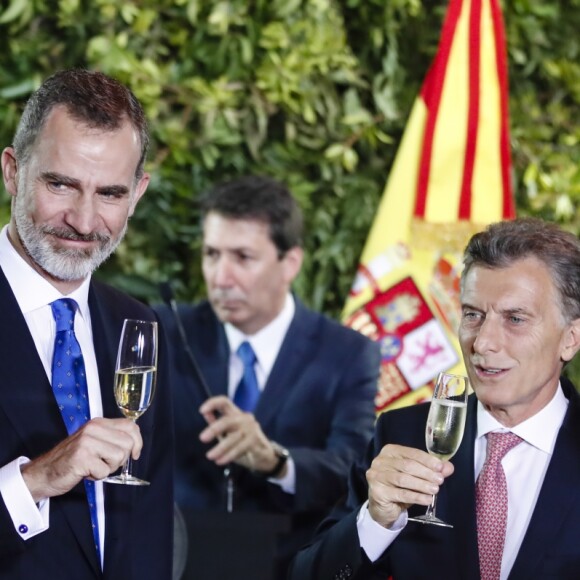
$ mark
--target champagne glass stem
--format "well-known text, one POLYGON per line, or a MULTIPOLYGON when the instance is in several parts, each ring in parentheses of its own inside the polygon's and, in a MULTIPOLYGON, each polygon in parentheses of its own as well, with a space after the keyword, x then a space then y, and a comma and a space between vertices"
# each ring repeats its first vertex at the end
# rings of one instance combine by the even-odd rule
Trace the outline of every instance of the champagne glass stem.
POLYGON ((425 517, 429 518, 435 518, 436 516, 436 512, 437 494, 433 494, 431 502, 426 511, 425 517))
MULTIPOLYGON (((124 464, 120 475, 123 480, 125 481, 132 478, 131 468, 132 462, 131 458, 131 454, 129 454, 124 464)), ((132 419, 132 423, 136 423, 136 420, 132 419)))
POLYGON ((121 474, 122 479, 125 480, 131 477, 131 457, 130 454, 123 466, 121 474))

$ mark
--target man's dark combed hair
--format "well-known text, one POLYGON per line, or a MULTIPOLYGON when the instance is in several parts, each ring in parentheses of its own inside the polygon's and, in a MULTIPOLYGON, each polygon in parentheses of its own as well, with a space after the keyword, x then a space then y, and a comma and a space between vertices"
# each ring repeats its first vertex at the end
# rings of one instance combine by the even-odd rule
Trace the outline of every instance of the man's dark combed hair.
POLYGON ((139 135, 141 147, 141 155, 136 171, 136 180, 142 176, 150 138, 145 114, 135 95, 125 86, 114 79, 100 72, 81 69, 61 70, 45 80, 36 92, 32 94, 25 107, 13 141, 13 146, 17 160, 21 163, 27 163, 31 150, 51 111, 58 106, 64 106, 71 117, 90 128, 112 131, 118 130, 127 119, 139 135))
POLYGON ((210 190, 203 198, 201 204, 203 218, 213 212, 230 219, 256 220, 268 224, 270 231, 270 238, 278 250, 280 258, 290 249, 302 245, 303 229, 303 218, 301 209, 289 190, 285 185, 269 177, 261 176, 246 176, 221 183, 210 190))
POLYGON ((558 225, 535 218, 520 218, 515 220, 495 223, 488 226, 485 230, 474 235, 469 241, 464 253, 464 277, 473 265, 491 268, 504 268, 521 259, 533 257, 543 262, 552 273, 556 287, 560 295, 563 315, 569 321, 580 318, 580 241, 576 235, 563 230, 558 225))

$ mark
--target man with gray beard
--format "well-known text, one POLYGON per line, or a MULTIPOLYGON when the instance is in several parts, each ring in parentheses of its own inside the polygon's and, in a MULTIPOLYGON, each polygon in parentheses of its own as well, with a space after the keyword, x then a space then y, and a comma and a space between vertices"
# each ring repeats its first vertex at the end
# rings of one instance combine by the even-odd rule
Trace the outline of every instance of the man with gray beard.
POLYGON ((150 176, 143 170, 150 137, 142 108, 130 90, 104 74, 82 70, 62 71, 47 79, 28 101, 11 146, 2 150, 1 161, 4 185, 13 202, 11 221, 0 233, 0 299, 3 306, 0 346, 3 358, 0 385, 0 579, 118 579, 171 578, 172 502, 172 434, 170 406, 164 368, 158 370, 157 395, 138 425, 122 417, 113 396, 116 351, 124 319, 156 320, 151 309, 110 287, 91 279, 92 272, 113 253, 126 232, 128 220, 148 185, 150 176), (151 482, 149 487, 135 488, 102 484, 101 480, 120 468, 129 457, 135 459, 134 472, 151 482), (75 356, 74 380, 68 398, 75 401, 69 409, 59 392, 63 385, 55 379, 61 356, 75 356), (72 347, 59 354, 58 339, 65 332, 72 347), (70 329, 62 331, 62 319, 69 319, 70 329))

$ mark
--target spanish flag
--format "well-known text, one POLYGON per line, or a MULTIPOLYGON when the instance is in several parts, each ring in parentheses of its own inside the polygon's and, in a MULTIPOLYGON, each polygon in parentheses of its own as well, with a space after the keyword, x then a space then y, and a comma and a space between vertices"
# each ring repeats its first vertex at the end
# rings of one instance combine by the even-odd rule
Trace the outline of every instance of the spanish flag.
POLYGON ((508 120, 508 91, 504 27, 499 0, 450 0, 437 53, 414 104, 379 207, 362 255, 355 280, 343 314, 344 323, 380 342, 382 355, 381 377, 376 400, 377 412, 430 399, 434 380, 440 371, 464 372, 456 336, 460 316, 459 285, 462 252, 469 237, 488 223, 515 217, 515 212, 510 180, 511 163, 508 120))

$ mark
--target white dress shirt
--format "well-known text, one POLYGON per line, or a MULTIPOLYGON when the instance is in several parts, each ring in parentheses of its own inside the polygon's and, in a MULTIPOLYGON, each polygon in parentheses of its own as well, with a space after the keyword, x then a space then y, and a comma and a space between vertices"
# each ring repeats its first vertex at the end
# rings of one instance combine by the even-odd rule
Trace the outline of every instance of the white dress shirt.
MULTIPOLYGON (((538 413, 510 430, 523 439, 521 443, 507 453, 501 462, 506 476, 508 496, 508 513, 505 542, 502 562, 500 580, 506 580, 514 563, 530 521, 554 448, 557 436, 567 411, 568 401, 559 386, 551 401, 538 413)), ((373 520, 368 511, 368 500, 360 510, 357 519, 357 526, 360 544, 371 561, 376 561, 391 544, 407 524, 407 512, 404 511, 390 529, 386 529, 373 520)), ((484 464, 487 444, 486 434, 492 431, 508 431, 485 410, 479 401, 477 407, 477 432, 474 449, 474 479, 476 480, 484 464)))
MULTIPOLYGON (((13 247, 8 237, 8 225, 0 231, 0 265, 10 285, 25 319, 35 344, 40 359, 50 380, 56 328, 50 303, 64 296, 22 259, 13 247)), ((27 457, 21 457, 0 468, 0 491, 15 528, 23 539, 27 540, 49 528, 49 499, 41 501, 37 506, 23 480, 19 466, 29 461, 27 457)), ((66 296, 75 300, 79 306, 75 319, 75 333, 81 347, 85 364, 91 417, 102 417, 102 405, 97 365, 92 336, 91 320, 88 306, 89 276, 78 289, 66 296)), ((101 559, 104 554, 105 516, 104 511, 103 482, 96 482, 95 488, 100 539, 101 559)))
MULTIPOLYGON (((524 440, 504 456, 502 463, 506 478, 508 497, 508 514, 500 580, 506 579, 514 563, 530 521, 545 475, 550 460, 552 456, 557 436, 567 411, 568 401, 559 386, 551 401, 535 415, 510 430, 524 440)), ((478 405, 477 430, 474 452, 474 476, 476 481, 485 461, 487 444, 486 434, 492 431, 509 431, 486 412, 482 405, 478 405)))
MULTIPOLYGON (((249 342, 256 356, 255 371, 259 389, 263 391, 276 360, 287 332, 295 313, 295 303, 292 295, 288 293, 283 307, 278 316, 267 325, 256 333, 250 336, 245 335, 230 323, 224 325, 226 334, 230 349, 228 395, 233 399, 236 388, 243 375, 243 363, 236 353, 240 345, 245 341, 249 342)), ((295 464, 290 456, 287 463, 287 472, 283 478, 270 478, 269 481, 278 485, 287 493, 295 494, 295 464)))

